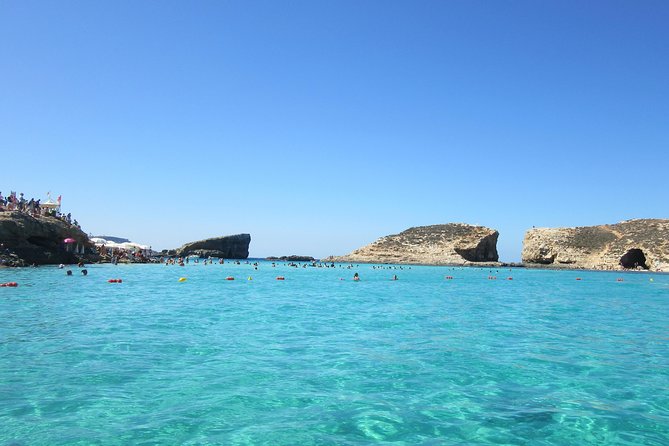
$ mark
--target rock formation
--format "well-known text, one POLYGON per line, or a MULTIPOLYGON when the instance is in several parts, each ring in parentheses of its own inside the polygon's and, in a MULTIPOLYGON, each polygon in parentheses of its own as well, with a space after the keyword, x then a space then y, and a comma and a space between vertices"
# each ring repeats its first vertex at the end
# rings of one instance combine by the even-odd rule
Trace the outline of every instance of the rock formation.
POLYGON ((322 260, 329 262, 360 263, 390 263, 413 264, 448 265, 461 265, 473 262, 498 262, 498 255, 496 245, 499 233, 495 230, 485 227, 465 224, 453 223, 449 224, 415 227, 405 230, 399 234, 386 236, 345 256, 333 256, 322 260))
POLYGON ((629 268, 646 269, 657 271, 669 271, 669 220, 653 219, 636 219, 615 224, 586 227, 566 228, 534 228, 527 231, 523 243, 522 260, 527 266, 538 265, 548 265, 560 267, 612 270, 629 268))
POLYGON ((18 211, 2 211, 0 215, 0 254, 5 265, 14 266, 68 263, 77 263, 80 259, 89 262, 97 260, 93 244, 89 240, 86 234, 79 228, 55 217, 45 216, 34 216, 18 211), (75 239, 75 243, 67 244, 63 243, 66 238, 75 239), (82 248, 87 254, 81 254, 82 248), (78 249, 79 253, 74 252, 78 249))
POLYGON ((202 257, 213 257, 229 259, 244 259, 248 258, 251 238, 250 234, 239 234, 233 235, 206 239, 185 244, 176 251, 176 255, 181 256, 196 255, 202 257))
POLYGON ((279 256, 281 257, 272 256, 268 257, 264 260, 272 261, 276 261, 299 262, 313 262, 317 260, 310 256, 290 255, 288 256, 279 256))

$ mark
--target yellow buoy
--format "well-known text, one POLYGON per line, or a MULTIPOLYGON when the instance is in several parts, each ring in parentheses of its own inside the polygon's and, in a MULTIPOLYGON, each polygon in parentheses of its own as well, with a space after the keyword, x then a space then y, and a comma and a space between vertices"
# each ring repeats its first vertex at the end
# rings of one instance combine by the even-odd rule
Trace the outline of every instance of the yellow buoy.
POLYGON ((250 281, 252 281, 253 280, 251 276, 249 276, 248 279, 250 281))
POLYGON ((187 279, 184 277, 182 277, 177 280, 180 282, 185 282, 187 279))

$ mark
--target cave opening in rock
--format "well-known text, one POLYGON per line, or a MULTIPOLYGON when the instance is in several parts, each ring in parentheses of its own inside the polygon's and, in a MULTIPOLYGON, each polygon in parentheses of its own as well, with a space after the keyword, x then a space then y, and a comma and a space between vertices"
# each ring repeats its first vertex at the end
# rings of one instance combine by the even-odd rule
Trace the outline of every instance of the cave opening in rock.
POLYGON ((623 268, 634 268, 641 267, 644 269, 648 269, 648 266, 646 264, 646 258, 642 250, 637 248, 634 248, 627 251, 620 259, 620 263, 623 268))

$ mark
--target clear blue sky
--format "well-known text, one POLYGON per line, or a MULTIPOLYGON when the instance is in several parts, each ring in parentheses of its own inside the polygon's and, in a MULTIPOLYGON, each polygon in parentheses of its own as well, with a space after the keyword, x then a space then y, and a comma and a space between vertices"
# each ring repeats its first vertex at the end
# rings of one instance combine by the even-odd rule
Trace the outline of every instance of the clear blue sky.
POLYGON ((481 224, 498 229, 501 260, 519 260, 524 231, 533 226, 573 226, 612 223, 631 218, 669 218, 669 1, 196 1, 0 1, 0 192, 22 191, 28 196, 62 195, 64 211, 73 213, 88 233, 124 236, 157 248, 170 248, 195 239, 244 232, 252 234, 251 256, 299 254, 321 256, 346 253, 377 238, 412 226, 454 222, 481 224))

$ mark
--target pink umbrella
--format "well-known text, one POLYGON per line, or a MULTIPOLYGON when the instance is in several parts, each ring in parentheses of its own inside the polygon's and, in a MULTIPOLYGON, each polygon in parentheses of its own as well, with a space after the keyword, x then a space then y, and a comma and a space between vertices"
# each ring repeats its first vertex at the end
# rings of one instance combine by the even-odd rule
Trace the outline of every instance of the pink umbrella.
POLYGON ((76 243, 76 240, 72 238, 65 238, 63 242, 67 244, 70 243, 76 243))

